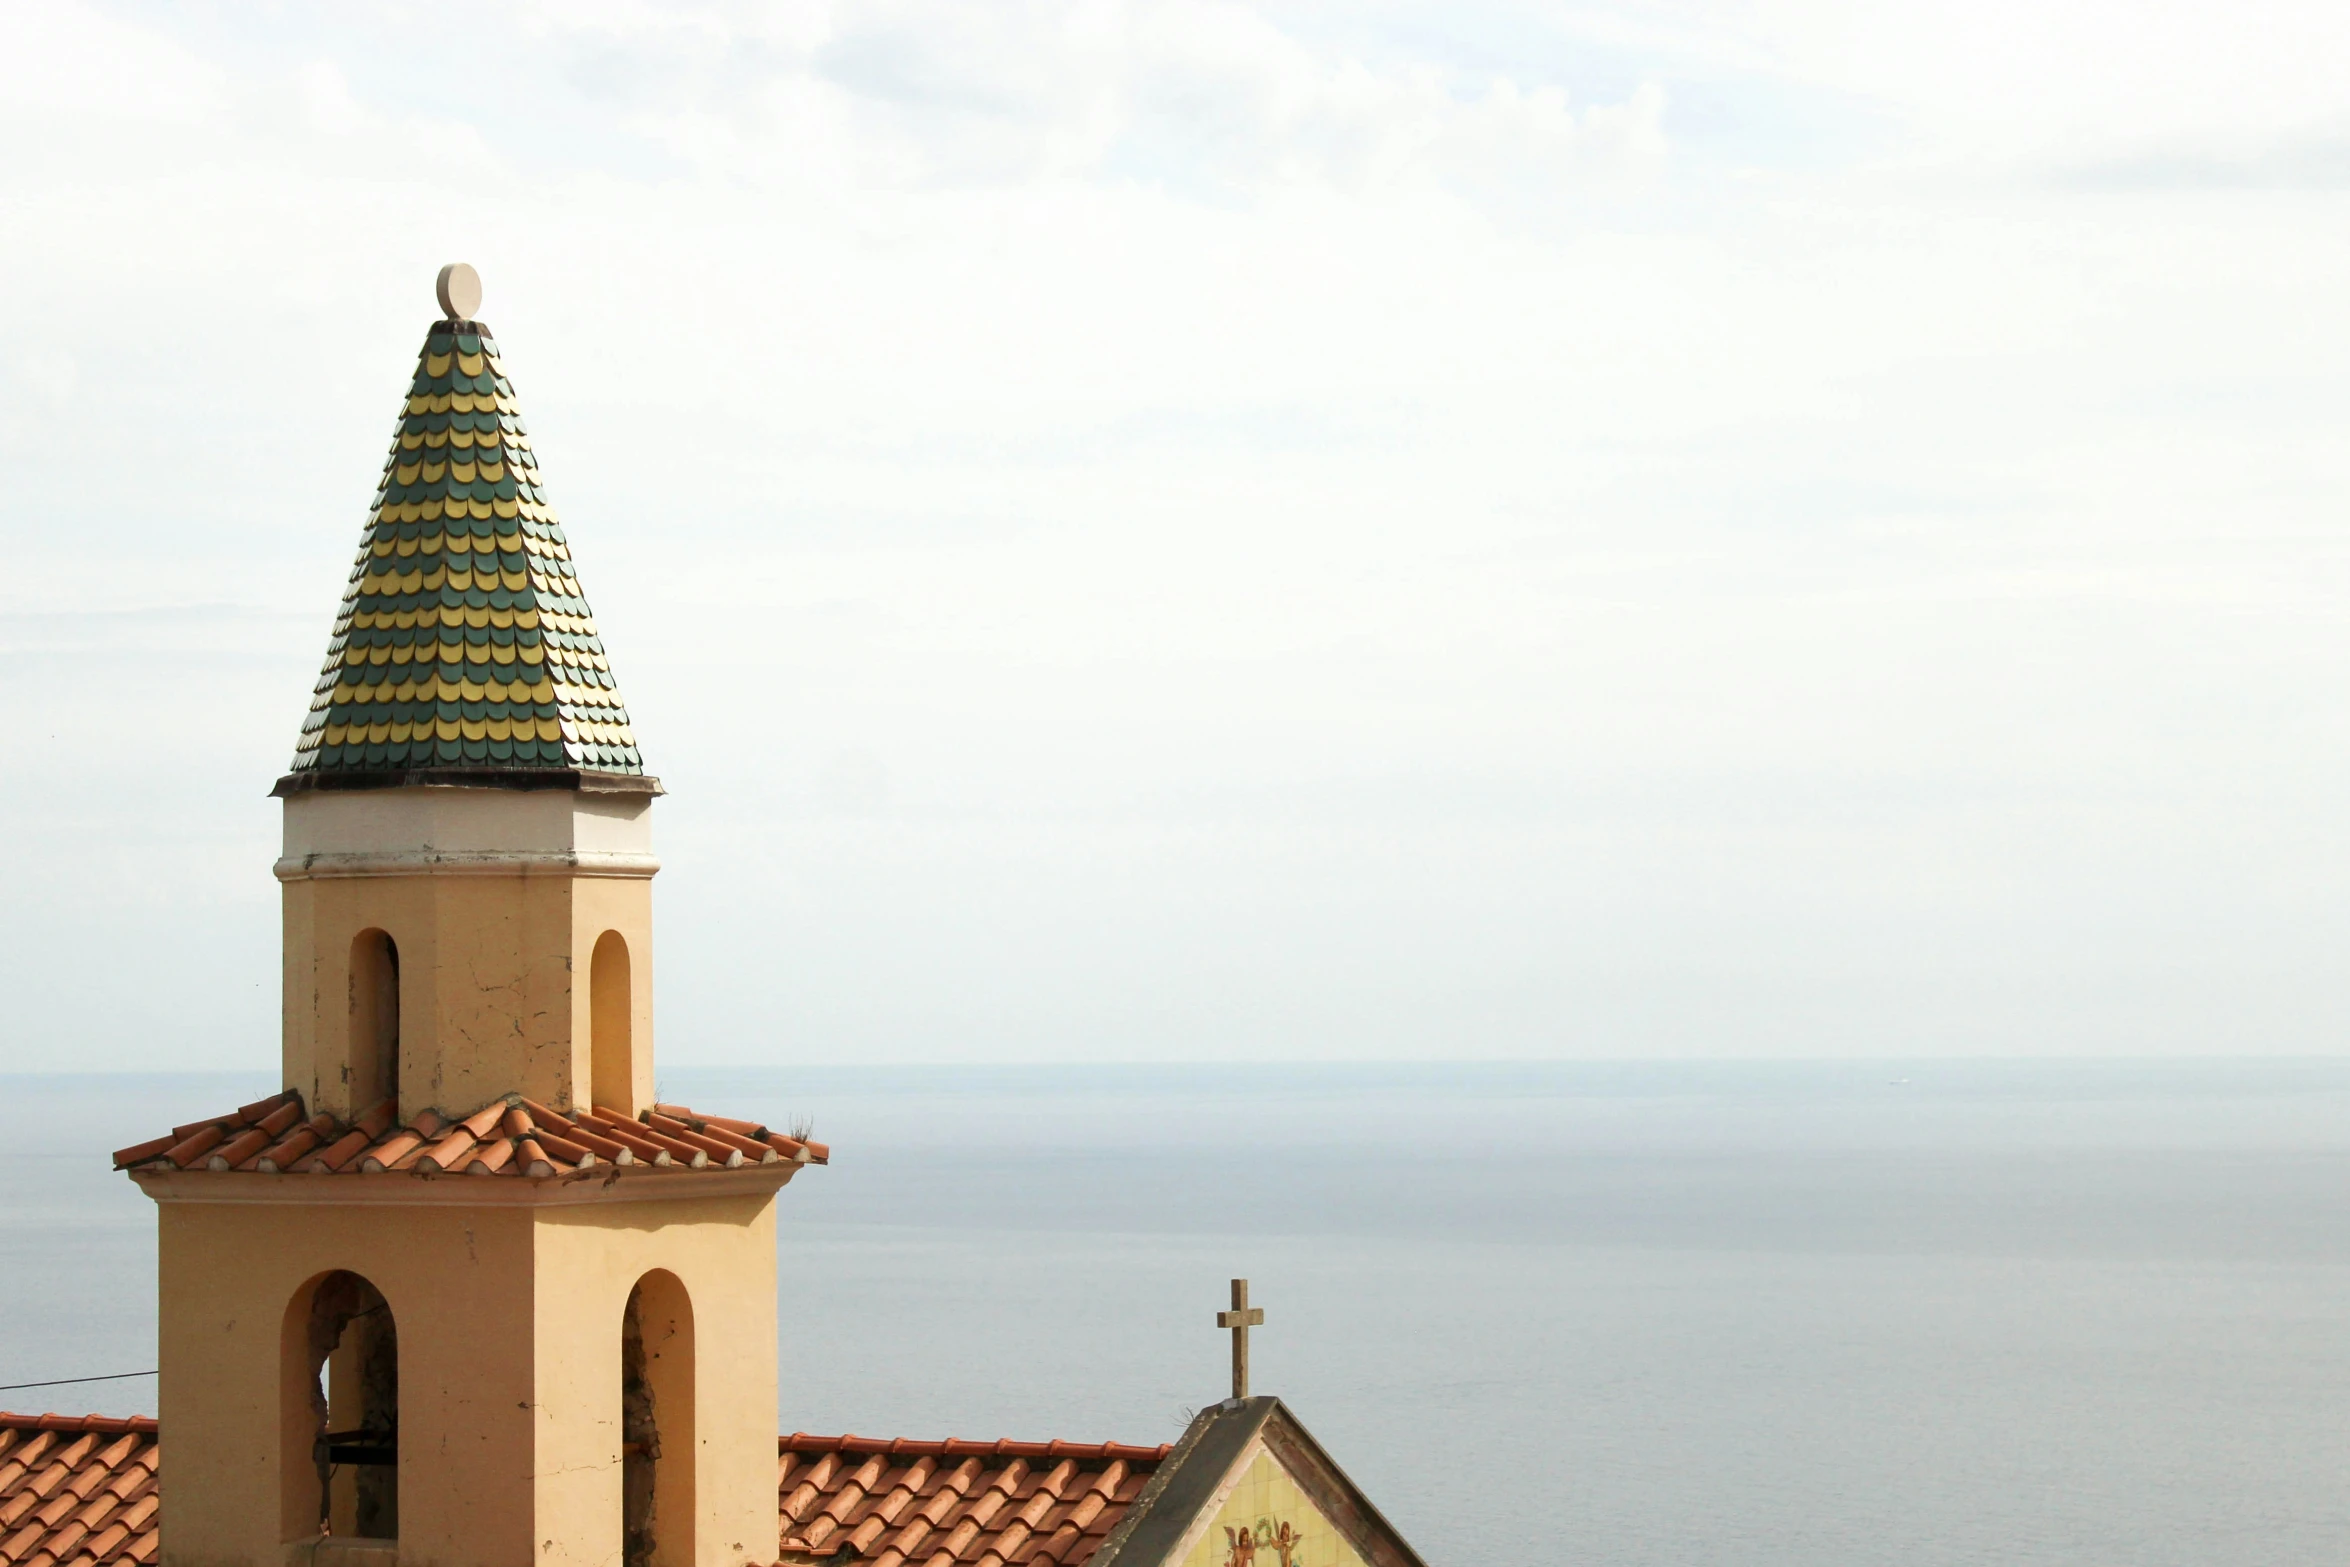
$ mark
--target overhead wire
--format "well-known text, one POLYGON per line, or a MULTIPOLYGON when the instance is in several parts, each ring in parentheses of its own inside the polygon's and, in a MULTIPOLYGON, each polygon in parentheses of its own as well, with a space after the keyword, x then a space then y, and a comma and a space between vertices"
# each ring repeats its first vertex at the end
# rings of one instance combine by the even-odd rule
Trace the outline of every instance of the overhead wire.
POLYGON ((156 1370, 31 1382, 16 1384, 0 1385, 0 1392, 13 1391, 84 1383, 137 1378, 158 1375, 156 1370))

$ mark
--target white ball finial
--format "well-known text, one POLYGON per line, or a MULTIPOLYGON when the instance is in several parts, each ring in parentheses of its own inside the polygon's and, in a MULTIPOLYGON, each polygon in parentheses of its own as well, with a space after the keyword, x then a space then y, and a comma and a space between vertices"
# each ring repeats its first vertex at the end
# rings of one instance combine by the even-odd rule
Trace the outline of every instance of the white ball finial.
POLYGON ((471 320, 479 308, 482 295, 481 279, 475 269, 469 264, 459 262, 446 265, 440 270, 436 282, 437 299, 446 317, 452 320, 471 320))

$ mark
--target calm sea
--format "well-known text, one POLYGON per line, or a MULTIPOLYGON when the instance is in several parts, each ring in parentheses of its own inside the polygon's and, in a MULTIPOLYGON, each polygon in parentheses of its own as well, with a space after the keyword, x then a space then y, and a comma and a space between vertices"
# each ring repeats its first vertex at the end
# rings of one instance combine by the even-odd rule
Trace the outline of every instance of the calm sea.
MULTIPOLYGON (((663 1096, 780 1121, 807 1115, 837 1152, 782 1194, 783 1429, 1161 1441, 1225 1388, 1227 1347, 1211 1321, 1232 1275, 1248 1275, 1269 1319, 1254 1343, 1258 1391, 1280 1392, 1433 1563, 1734 1564, 2338 1564, 2350 1558, 2350 1061, 2252 1063, 1612 1065, 674 1071, 663 1096)), ((0 1383, 150 1367, 153 1355, 152 1215, 103 1151, 275 1086, 259 1077, 0 1078, 0 1383)), ((151 1381, 0 1394, 0 1407, 149 1411, 151 1381)))

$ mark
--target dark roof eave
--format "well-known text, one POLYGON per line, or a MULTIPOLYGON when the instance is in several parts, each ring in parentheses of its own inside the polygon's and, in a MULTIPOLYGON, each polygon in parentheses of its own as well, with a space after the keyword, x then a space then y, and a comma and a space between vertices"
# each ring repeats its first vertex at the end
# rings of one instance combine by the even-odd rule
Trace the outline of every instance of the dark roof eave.
POLYGON ((425 769, 361 770, 327 769, 287 773, 270 790, 271 797, 288 798, 309 792, 369 790, 420 787, 484 788, 523 791, 562 789, 584 793, 662 795, 667 792, 656 776, 577 769, 537 768, 429 768, 425 769))

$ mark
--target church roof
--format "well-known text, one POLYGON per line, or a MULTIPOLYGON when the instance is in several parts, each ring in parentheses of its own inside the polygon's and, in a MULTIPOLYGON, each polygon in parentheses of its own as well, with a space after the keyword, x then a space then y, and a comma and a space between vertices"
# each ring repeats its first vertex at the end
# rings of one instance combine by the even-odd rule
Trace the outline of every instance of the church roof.
MULTIPOLYGON (((1081 1567, 1119 1522, 1171 1448, 1101 1444, 893 1440, 797 1433, 779 1438, 780 1562, 853 1562, 865 1567, 1001 1567, 1010 1563, 1081 1567)), ((0 1562, 16 1567, 147 1567, 158 1558, 159 1446, 155 1419, 0 1413, 0 1562)))
POLYGON ((1013 1563, 1073 1567, 1089 1561, 1134 1502, 1170 1448, 1101 1444, 894 1440, 800 1434, 780 1439, 778 1473, 783 1565, 853 1562, 859 1567, 999 1567, 1013 1563))
POLYGON ((289 782, 353 785, 400 782, 420 773, 640 774, 645 770, 628 717, 493 335, 479 320, 434 321, 424 341, 294 757, 289 782))
POLYGON ((109 1567, 113 1564, 153 1564, 159 1550, 157 1424, 153 1418, 0 1414, 0 1561, 11 1567, 109 1567))
POLYGON ((1261 1555, 1285 1564, 1317 1534, 1336 1535, 1346 1554, 1328 1555, 1316 1544, 1312 1560, 1358 1561, 1369 1567, 1427 1567, 1425 1562, 1278 1397, 1232 1398, 1200 1411, 1091 1562, 1093 1567, 1174 1567, 1191 1558, 1196 1543, 1224 1529, 1233 1562, 1252 1563, 1261 1555))
POLYGON ((350 1122, 326 1113, 307 1115, 299 1092, 289 1089, 218 1116, 193 1122, 113 1154, 114 1166, 137 1174, 187 1171, 361 1175, 390 1173, 426 1177, 460 1174, 538 1179, 662 1176, 766 1164, 826 1163, 829 1146, 786 1135, 749 1120, 704 1114, 680 1105, 658 1104, 633 1120, 603 1108, 557 1112, 518 1094, 503 1095, 459 1120, 428 1109, 405 1121, 389 1099, 350 1122))

